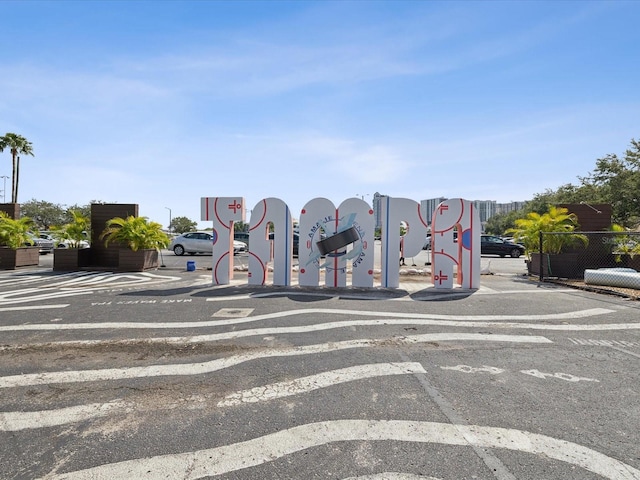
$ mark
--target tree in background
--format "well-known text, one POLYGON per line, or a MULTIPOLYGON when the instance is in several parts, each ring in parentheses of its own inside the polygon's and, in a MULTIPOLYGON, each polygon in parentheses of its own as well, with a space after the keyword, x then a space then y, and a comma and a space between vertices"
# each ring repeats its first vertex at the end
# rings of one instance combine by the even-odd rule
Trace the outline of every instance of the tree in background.
POLYGON ((86 218, 90 219, 91 215, 91 205, 95 203, 103 203, 105 202, 96 201, 92 200, 89 204, 85 205, 81 205, 75 204, 67 208, 65 214, 65 223, 69 223, 75 221, 75 216, 74 212, 79 214, 86 218))
POLYGON ((49 230, 52 226, 67 223, 66 211, 67 210, 60 205, 45 201, 40 201, 33 199, 21 204, 20 208, 21 216, 24 216, 32 218, 39 230, 49 230))
POLYGON ((30 155, 34 157, 32 145, 28 140, 20 135, 13 133, 8 133, 4 136, 0 137, 0 152, 3 152, 8 147, 12 156, 12 188, 11 203, 17 203, 18 193, 19 165, 19 155, 30 155))
POLYGON ((237 232, 248 232, 249 230, 249 224, 246 223, 241 221, 236 221, 238 222, 234 222, 234 231, 237 232))
POLYGON ((171 221, 170 227, 171 232, 179 234, 197 230, 197 222, 193 221, 186 217, 181 216, 179 217, 174 217, 171 221))
POLYGON ((596 168, 585 177, 579 177, 580 185, 567 184, 559 187, 555 190, 547 189, 544 193, 536 194, 532 200, 527 203, 524 212, 535 212, 541 215, 548 211, 551 205, 586 202, 590 204, 605 203, 612 205, 612 222, 628 228, 637 228, 640 224, 640 165, 640 142, 632 139, 630 147, 625 152, 622 159, 615 154, 609 154, 602 158, 596 160, 596 168))
POLYGON ((489 234, 501 236, 508 230, 515 227, 516 219, 521 218, 523 214, 521 210, 514 210, 507 213, 496 214, 490 217, 487 221, 485 227, 485 232, 489 234))
POLYGON ((637 227, 640 220, 640 165, 640 142, 632 139, 630 148, 625 151, 624 157, 620 158, 614 154, 609 154, 597 160, 595 169, 589 176, 580 179, 584 185, 589 185, 598 192, 597 202, 586 202, 593 203, 602 202, 612 204, 612 210, 613 222, 628 227, 637 227))

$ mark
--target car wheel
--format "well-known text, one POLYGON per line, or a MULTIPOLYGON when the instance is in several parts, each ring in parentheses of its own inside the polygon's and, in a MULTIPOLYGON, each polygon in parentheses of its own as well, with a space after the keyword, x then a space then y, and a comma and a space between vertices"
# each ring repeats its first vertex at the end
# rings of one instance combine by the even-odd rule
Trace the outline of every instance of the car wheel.
POLYGON ((180 245, 176 245, 173 250, 175 255, 180 256, 184 255, 185 251, 183 246, 180 245))
POLYGON ((510 256, 513 258, 519 258, 521 255, 521 251, 518 249, 512 249, 510 253, 510 256))

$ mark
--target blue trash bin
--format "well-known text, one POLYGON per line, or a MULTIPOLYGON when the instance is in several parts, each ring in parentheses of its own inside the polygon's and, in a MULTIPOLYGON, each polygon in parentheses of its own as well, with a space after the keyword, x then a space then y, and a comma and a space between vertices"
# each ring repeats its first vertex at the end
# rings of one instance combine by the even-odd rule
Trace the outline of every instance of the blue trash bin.
POLYGON ((195 261, 187 261, 187 271, 195 271, 196 267, 195 261))

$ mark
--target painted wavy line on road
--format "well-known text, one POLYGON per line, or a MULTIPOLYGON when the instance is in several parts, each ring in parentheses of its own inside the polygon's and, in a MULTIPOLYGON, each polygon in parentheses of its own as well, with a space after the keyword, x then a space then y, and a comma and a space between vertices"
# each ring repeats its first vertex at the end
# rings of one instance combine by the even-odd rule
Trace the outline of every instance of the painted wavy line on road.
POLYGON ((65 298, 74 296, 94 294, 94 289, 75 289, 72 291, 48 291, 44 293, 39 289, 30 289, 34 291, 20 291, 14 295, 13 292, 9 294, 0 294, 0 305, 13 305, 57 299, 65 298))
MULTIPOLYGON (((235 392, 227 396, 216 405, 219 407, 232 407, 247 403, 256 403, 303 394, 316 390, 355 381, 397 375, 407 375, 427 372, 419 362, 397 362, 395 363, 381 363, 361 365, 332 370, 309 376, 299 378, 289 381, 260 386, 244 391, 235 392)), ((103 417, 118 410, 127 409, 134 409, 138 411, 135 404, 117 400, 107 403, 98 403, 68 407, 54 410, 49 410, 25 412, 0 412, 0 431, 15 431, 60 426, 103 417)))
MULTIPOLYGON (((614 310, 599 308, 590 309, 561 313, 530 315, 465 315, 423 314, 371 311, 363 311, 340 309, 304 309, 284 311, 267 314, 241 318, 232 318, 223 320, 188 322, 112 322, 57 324, 32 324, 0 326, 0 332, 5 331, 48 330, 54 331, 63 330, 118 329, 175 329, 198 328, 235 325, 284 318, 294 316, 305 316, 316 314, 328 316, 333 315, 384 317, 384 322, 391 321, 401 322, 405 319, 415 319, 426 325, 455 326, 471 326, 472 323, 478 326, 493 326, 495 322, 536 321, 554 321, 573 320, 608 314, 617 312, 614 310)), ((505 326, 511 328, 515 325, 531 325, 533 324, 504 323, 505 326)), ((615 324, 620 326, 637 325, 633 323, 615 324)), ((561 325, 560 327, 570 327, 573 325, 561 325)), ((550 324, 545 327, 556 327, 550 324)), ((622 329, 622 326, 614 329, 622 329)), ((529 326, 524 328, 533 328, 529 326)))
MULTIPOLYGON (((537 324, 478 322, 436 321, 424 320, 398 319, 376 320, 357 320, 298 326, 249 329, 212 334, 164 337, 146 337, 128 338, 120 340, 106 339, 82 340, 69 340, 54 342, 29 343, 29 348, 94 347, 100 345, 126 345, 135 342, 142 342, 148 344, 176 344, 181 345, 232 340, 256 336, 275 335, 301 334, 363 326, 375 327, 402 326, 434 326, 477 329, 482 328, 535 330, 571 332, 640 330, 640 323, 614 324, 595 325, 591 324, 565 324, 559 325, 537 324)), ((7 351, 25 348, 21 343, 16 345, 7 345, 0 347, 0 351, 7 351)), ((7 331, 12 330, 21 330, 18 328, 8 328, 7 331)), ((119 328, 115 327, 110 327, 111 332, 119 328)), ((28 327, 24 330, 33 330, 28 327)))
POLYGON ((515 429, 473 425, 455 425, 445 423, 397 420, 337 420, 305 424, 246 441, 209 449, 137 459, 99 466, 74 472, 46 475, 45 480, 77 480, 81 479, 108 480, 115 478, 143 478, 149 480, 172 478, 197 479, 224 474, 264 464, 304 450, 337 442, 386 441, 424 443, 503 449, 536 455, 536 461, 543 462, 547 458, 564 462, 613 480, 637 480, 640 476, 640 470, 599 452, 575 443, 543 435, 515 429))
POLYGON ((126 408, 127 404, 121 401, 115 401, 107 403, 97 403, 70 407, 53 410, 49 410, 29 412, 0 412, 0 431, 17 431, 29 429, 43 428, 63 425, 103 417, 107 415, 114 410, 126 408))
POLYGON ((219 407, 230 407, 248 403, 255 403, 307 393, 316 390, 340 384, 368 378, 419 373, 427 373, 421 364, 416 362, 406 362, 402 363, 383 363, 362 365, 333 370, 314 375, 299 378, 289 381, 260 386, 228 395, 216 405, 219 407))
POLYGON ((49 384, 101 381, 167 376, 188 376, 206 374, 254 360, 265 358, 320 354, 358 348, 369 348, 387 344, 402 345, 430 342, 461 341, 528 343, 544 344, 553 342, 544 337, 536 336, 501 335, 465 333, 440 333, 436 334, 423 334, 390 339, 371 339, 353 340, 295 347, 269 349, 265 351, 236 355, 207 362, 187 364, 155 365, 107 369, 47 372, 0 377, 0 388, 7 388, 49 384))
POLYGON ((22 303, 39 301, 93 293, 97 290, 108 289, 116 287, 144 286, 180 280, 180 277, 157 275, 145 272, 133 274, 93 273, 84 273, 80 272, 67 280, 49 283, 45 286, 19 289, 0 292, 0 305, 12 305, 22 303))

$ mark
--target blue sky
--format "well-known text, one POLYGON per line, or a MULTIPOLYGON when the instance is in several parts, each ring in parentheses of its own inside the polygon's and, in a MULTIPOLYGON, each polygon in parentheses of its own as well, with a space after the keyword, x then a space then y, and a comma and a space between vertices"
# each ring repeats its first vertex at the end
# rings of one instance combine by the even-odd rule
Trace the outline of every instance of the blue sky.
MULTIPOLYGON (((1 2, 0 134, 13 131, 32 141, 36 156, 22 159, 18 201, 37 199, 65 205, 86 204, 92 200, 139 204, 139 214, 166 225, 170 214, 200 221, 199 199, 203 196, 245 196, 248 211, 262 198, 277 197, 289 204, 295 218, 308 199, 325 196, 337 204, 357 194, 370 201, 374 192, 418 200, 442 196, 503 202, 527 200, 547 189, 574 182, 594 169, 596 159, 610 153, 622 154, 632 138, 640 138, 639 2, 433 1, 239 1, 235 2, 5 1, 1 2)), ((0 155, 0 175, 11 175, 11 157, 6 151, 0 155)))

